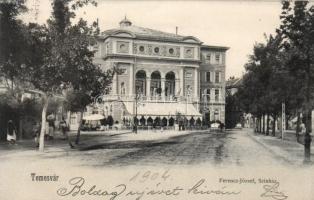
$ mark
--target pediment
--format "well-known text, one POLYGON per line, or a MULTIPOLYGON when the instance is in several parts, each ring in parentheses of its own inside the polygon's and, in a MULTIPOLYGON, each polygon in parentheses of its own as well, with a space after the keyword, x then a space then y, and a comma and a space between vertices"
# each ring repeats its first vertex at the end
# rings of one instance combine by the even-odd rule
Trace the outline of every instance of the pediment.
POLYGON ((183 38, 182 41, 192 43, 201 43, 201 41, 195 37, 191 36, 187 36, 183 38))

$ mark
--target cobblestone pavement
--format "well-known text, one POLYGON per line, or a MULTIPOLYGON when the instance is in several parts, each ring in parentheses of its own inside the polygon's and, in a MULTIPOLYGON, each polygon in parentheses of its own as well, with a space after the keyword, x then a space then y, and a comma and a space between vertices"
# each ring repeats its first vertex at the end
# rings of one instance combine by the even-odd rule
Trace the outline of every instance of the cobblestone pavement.
POLYGON ((234 166, 272 166, 276 165, 291 166, 302 165, 302 146, 296 143, 294 147, 289 142, 283 143, 279 140, 275 138, 264 138, 254 134, 247 130, 232 130, 225 133, 211 132, 205 131, 189 132, 140 133, 137 135, 130 133, 122 133, 105 135, 93 134, 82 134, 82 144, 75 149, 70 149, 64 140, 57 140, 52 142, 48 142, 45 153, 36 151, 31 141, 15 146, 6 146, 0 145, 0 159, 3 166, 12 162, 21 163, 28 163, 31 161, 33 165, 57 163, 63 166, 110 167, 147 166, 181 166, 190 165, 199 166, 203 165, 208 166, 214 166, 225 167, 234 166))

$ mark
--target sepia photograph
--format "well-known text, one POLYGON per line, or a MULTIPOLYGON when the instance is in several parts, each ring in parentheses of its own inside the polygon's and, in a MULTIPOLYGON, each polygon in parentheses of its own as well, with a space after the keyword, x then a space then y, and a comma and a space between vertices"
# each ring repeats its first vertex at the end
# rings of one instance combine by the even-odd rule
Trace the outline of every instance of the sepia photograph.
POLYGON ((313 143, 314 117, 314 1, 282 0, 128 0, 0 0, 0 200, 99 200, 301 200, 314 200, 314 147, 313 143))

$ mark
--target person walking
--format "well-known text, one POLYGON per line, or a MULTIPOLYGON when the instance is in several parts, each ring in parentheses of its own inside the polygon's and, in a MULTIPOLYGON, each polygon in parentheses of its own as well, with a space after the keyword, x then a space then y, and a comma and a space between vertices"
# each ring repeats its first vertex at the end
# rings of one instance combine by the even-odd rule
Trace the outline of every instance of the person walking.
POLYGON ((66 138, 67 124, 63 117, 62 116, 62 120, 60 122, 60 127, 62 134, 65 140, 66 138))
POLYGON ((62 116, 62 120, 60 122, 60 128, 62 132, 64 138, 63 139, 68 141, 68 143, 71 148, 75 148, 75 147, 70 140, 69 136, 67 130, 68 132, 68 127, 66 122, 62 116))
POLYGON ((12 120, 9 120, 7 126, 7 141, 11 144, 16 144, 16 127, 14 125, 12 120))
POLYGON ((34 136, 34 140, 37 148, 38 146, 39 148, 39 140, 41 129, 41 124, 40 122, 36 122, 34 127, 33 130, 34 136))
POLYGON ((52 119, 48 120, 48 127, 49 127, 48 131, 49 129, 48 134, 49 135, 48 138, 49 140, 53 140, 54 138, 54 134, 55 126, 54 121, 55 120, 52 119))

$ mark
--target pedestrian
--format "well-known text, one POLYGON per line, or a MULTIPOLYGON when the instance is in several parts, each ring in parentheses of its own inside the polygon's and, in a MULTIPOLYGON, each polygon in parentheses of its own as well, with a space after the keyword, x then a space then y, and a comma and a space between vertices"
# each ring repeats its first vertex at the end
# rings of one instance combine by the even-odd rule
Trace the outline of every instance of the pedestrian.
POLYGON ((224 123, 221 123, 220 126, 220 131, 223 132, 225 126, 224 123))
POLYGON ((64 138, 65 140, 66 138, 67 124, 63 117, 62 116, 62 120, 60 122, 60 128, 64 138))
POLYGON ((49 134, 48 138, 49 140, 53 140, 54 138, 54 128, 55 130, 54 120, 49 120, 48 122, 49 126, 49 130, 48 134, 49 134))
POLYGON ((10 144, 16 144, 16 132, 17 132, 12 120, 9 120, 7 124, 7 140, 9 143, 10 144))
POLYGON ((301 134, 305 134, 306 130, 305 124, 303 122, 300 126, 300 128, 301 134))
POLYGON ((33 130, 34 142, 35 140, 36 147, 39 147, 39 140, 41 129, 41 124, 38 122, 36 122, 34 127, 33 130))

